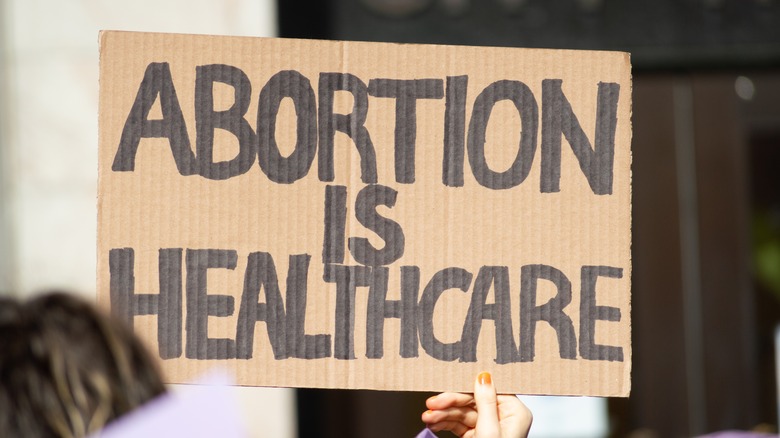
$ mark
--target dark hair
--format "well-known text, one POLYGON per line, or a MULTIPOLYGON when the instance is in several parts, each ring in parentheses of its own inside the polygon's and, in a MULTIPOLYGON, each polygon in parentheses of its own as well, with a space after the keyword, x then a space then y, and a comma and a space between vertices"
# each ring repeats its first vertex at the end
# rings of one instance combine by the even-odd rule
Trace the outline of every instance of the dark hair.
POLYGON ((83 437, 100 429, 109 422, 160 394, 165 391, 156 365, 131 330, 100 312, 90 304, 75 296, 59 292, 51 292, 24 302, 0 297, 0 431, 6 436, 65 437, 83 437))

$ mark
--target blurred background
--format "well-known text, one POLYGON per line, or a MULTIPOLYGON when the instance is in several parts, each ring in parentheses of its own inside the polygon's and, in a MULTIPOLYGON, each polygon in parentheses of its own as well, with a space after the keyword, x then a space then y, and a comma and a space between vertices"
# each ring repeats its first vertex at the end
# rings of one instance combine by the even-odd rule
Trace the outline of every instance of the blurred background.
MULTIPOLYGON (((94 298, 95 284, 98 52, 97 33, 102 29, 310 38, 629 51, 633 67, 633 390, 628 399, 525 397, 536 417, 532 437, 687 437, 731 429, 776 432, 778 422, 777 335, 780 322, 780 0, 177 0, 0 0, 0 294, 27 296, 46 288, 65 288, 94 298)), ((419 417, 428 394, 351 391, 235 388, 251 427, 261 437, 413 437, 422 427, 419 417)))

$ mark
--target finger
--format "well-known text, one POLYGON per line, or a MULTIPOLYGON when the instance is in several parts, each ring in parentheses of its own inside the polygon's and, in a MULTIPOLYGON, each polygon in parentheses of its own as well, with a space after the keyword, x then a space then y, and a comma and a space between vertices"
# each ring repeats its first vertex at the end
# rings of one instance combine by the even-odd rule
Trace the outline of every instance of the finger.
POLYGON ((517 416, 530 422, 532 417, 532 413, 518 397, 514 395, 498 395, 497 397, 499 417, 503 418, 511 416, 517 416))
POLYGON ((463 437, 466 433, 472 429, 468 427, 461 423, 453 421, 445 421, 426 425, 431 431, 435 432, 444 431, 442 430, 450 431, 460 437, 463 437))
POLYGON ((470 407, 459 407, 457 408, 450 408, 442 410, 429 410, 423 413, 422 417, 422 421, 429 424, 444 421, 456 421, 464 424, 467 426, 472 428, 476 426, 477 416, 477 411, 470 407))
POLYGON ((500 421, 502 429, 509 432, 508 436, 520 436, 525 437, 529 432, 533 418, 531 411, 527 408, 517 396, 513 395, 499 395, 497 398, 500 421))
POLYGON ((496 437, 500 436, 496 391, 489 373, 483 372, 477 376, 475 383, 474 397, 478 414, 477 424, 476 425, 477 437, 496 437))
POLYGON ((470 394, 466 394, 449 392, 445 392, 431 397, 426 400, 426 406, 432 410, 439 410, 454 407, 474 406, 474 397, 470 394))

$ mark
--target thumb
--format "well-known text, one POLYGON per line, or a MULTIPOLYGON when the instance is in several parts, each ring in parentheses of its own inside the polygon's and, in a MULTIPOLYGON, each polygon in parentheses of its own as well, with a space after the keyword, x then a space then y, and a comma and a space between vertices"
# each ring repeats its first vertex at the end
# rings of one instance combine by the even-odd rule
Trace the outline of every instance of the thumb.
POLYGON ((482 372, 477 377, 475 382, 474 397, 478 416, 475 431, 475 438, 489 438, 500 437, 500 430, 497 405, 497 400, 496 391, 490 374, 486 372, 482 372))

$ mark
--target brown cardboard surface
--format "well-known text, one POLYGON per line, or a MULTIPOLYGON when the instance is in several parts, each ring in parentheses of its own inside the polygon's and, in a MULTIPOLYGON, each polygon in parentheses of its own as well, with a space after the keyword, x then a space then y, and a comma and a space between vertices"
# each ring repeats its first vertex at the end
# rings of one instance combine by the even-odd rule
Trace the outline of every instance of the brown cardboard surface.
POLYGON ((98 201, 98 301, 129 322, 161 358, 167 382, 185 384, 213 366, 227 368, 241 385, 443 391, 470 391, 475 374, 489 370, 503 393, 627 396, 630 390, 631 72, 627 53, 315 41, 117 32, 100 34, 99 190, 98 201))

